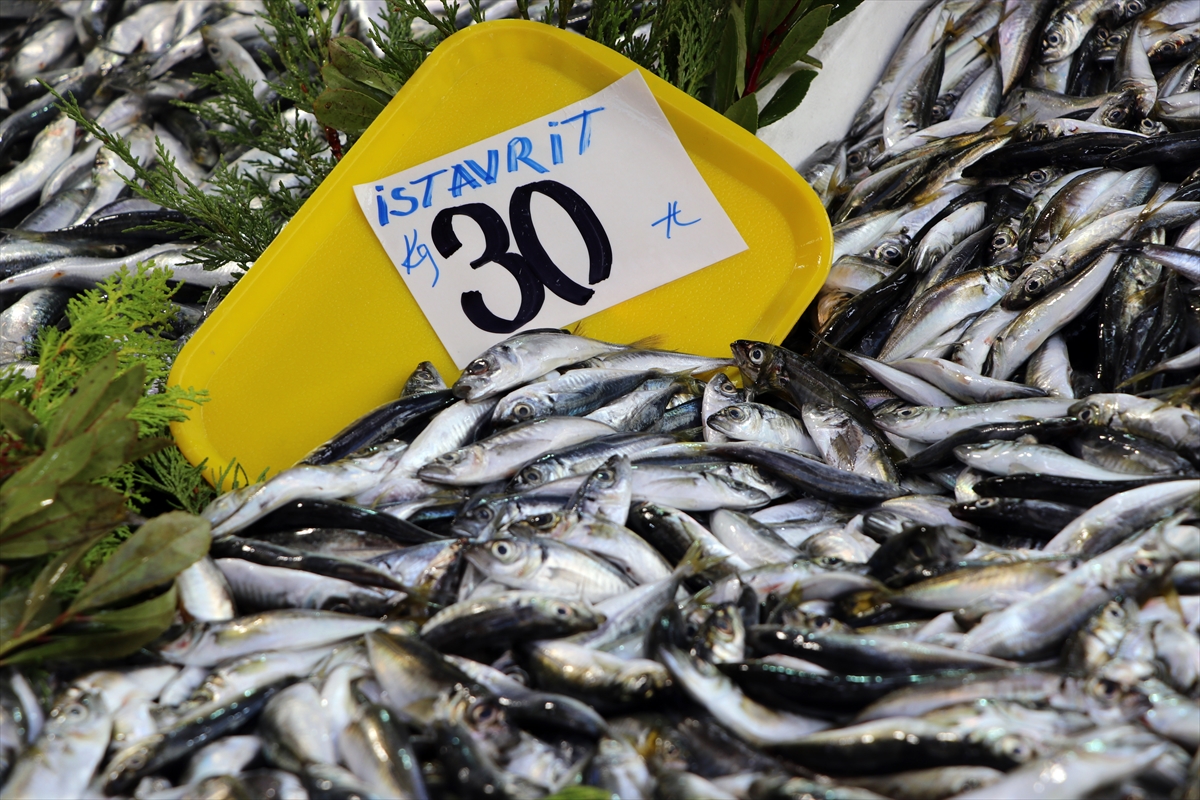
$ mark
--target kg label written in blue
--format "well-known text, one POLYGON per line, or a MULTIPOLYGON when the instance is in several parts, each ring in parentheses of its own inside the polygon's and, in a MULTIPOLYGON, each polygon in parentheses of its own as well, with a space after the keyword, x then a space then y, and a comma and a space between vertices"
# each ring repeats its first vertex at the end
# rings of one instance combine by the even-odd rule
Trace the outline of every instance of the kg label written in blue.
POLYGON ((566 325, 746 250, 746 244, 692 162, 639 72, 634 71, 594 94, 544 116, 394 174, 353 187, 361 209, 391 262, 454 361, 462 366, 476 354, 519 329, 566 325))

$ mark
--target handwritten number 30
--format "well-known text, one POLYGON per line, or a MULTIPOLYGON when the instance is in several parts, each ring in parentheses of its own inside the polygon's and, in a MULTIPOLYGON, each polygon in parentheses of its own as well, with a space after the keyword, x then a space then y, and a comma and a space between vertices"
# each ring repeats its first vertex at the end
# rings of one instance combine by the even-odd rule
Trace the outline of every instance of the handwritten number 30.
POLYGON ((605 231, 592 209, 578 193, 557 181, 545 180, 518 187, 510 197, 509 218, 518 253, 509 253, 510 240, 509 231, 500 215, 490 206, 480 203, 471 203, 444 209, 437 214, 431 226, 431 238, 439 253, 448 258, 463 246, 452 228, 454 216, 467 216, 477 224, 484 236, 484 252, 469 264, 474 270, 488 263, 495 263, 506 269, 517 281, 521 294, 521 304, 515 317, 510 320, 495 315, 487 306, 480 291, 464 292, 461 299, 462 308, 468 319, 480 329, 501 334, 514 332, 534 319, 543 305, 546 289, 570 303, 583 306, 594 296, 594 291, 573 281, 554 263, 538 238, 532 219, 530 207, 532 194, 539 193, 555 201, 565 210, 576 226, 587 248, 589 260, 588 284, 593 285, 610 277, 613 251, 605 231))

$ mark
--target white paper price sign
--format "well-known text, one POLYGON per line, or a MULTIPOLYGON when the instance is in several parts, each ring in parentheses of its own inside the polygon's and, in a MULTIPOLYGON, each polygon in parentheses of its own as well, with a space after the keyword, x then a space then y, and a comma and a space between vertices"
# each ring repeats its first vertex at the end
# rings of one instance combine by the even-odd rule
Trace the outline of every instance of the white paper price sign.
POLYGON ((748 247, 692 163, 640 74, 635 71, 586 99, 558 111, 407 170, 355 188, 357 198, 374 231, 453 360, 461 367, 490 345, 523 328, 561 327, 743 251, 748 247))

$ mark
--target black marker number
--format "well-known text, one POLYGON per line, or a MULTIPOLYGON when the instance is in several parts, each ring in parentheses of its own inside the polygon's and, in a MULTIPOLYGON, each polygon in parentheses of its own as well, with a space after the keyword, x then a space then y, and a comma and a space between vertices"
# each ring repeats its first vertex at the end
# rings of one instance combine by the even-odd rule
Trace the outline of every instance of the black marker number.
POLYGON ((538 238, 531 214, 531 199, 535 192, 552 199, 564 209, 575 224, 587 248, 589 261, 588 284, 593 285, 608 278, 611 272, 612 248, 603 226, 587 202, 575 191, 556 181, 544 180, 517 187, 510 199, 509 220, 518 253, 508 253, 510 241, 509 232, 499 214, 490 206, 478 202, 444 209, 435 216, 430 232, 433 243, 442 257, 449 257, 463 246, 452 228, 455 216, 467 216, 478 225, 485 238, 484 252, 469 263, 474 270, 490 262, 502 266, 516 279, 521 293, 521 306, 511 321, 497 316, 489 309, 479 291, 463 292, 461 302, 464 313, 473 324, 485 331, 502 334, 514 332, 530 322, 541 310, 547 288, 560 298, 576 305, 586 305, 595 291, 572 280, 554 263, 538 238))

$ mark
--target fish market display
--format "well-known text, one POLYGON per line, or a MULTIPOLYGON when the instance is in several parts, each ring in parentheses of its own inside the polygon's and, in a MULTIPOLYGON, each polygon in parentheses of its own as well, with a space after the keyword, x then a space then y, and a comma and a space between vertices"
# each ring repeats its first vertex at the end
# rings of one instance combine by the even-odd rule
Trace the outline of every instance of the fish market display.
MULTIPOLYGON (((1195 798, 1200 781, 1200 413, 1200 9, 1194 0, 939 0, 920 10, 844 141, 829 143, 800 168, 835 220, 834 264, 818 300, 783 345, 737 340, 724 359, 627 346, 556 329, 520 332, 479 355, 450 386, 427 361, 410 375, 399 398, 348 424, 295 466, 216 498, 202 513, 213 532, 210 554, 177 577, 177 625, 124 666, 55 671, 40 699, 20 666, 0 673, 0 797, 540 798, 593 786, 597 797, 926 799, 933 798, 1195 798)), ((0 321, 4 358, 19 363, 37 326, 51 324, 69 293, 115 260, 182 259, 178 243, 71 237, 10 239, 14 301, 0 321), (44 270, 70 272, 79 283, 41 280, 44 270)), ((77 15, 50 19, 8 59, 10 76, 65 57, 72 36, 109 41, 86 58, 112 59, 154 41, 165 59, 191 35, 182 4, 141 4, 105 33, 104 3, 81 2, 77 15)), ((14 130, 45 163, 72 158, 69 124, 16 118, 0 121, 0 153, 14 130)), ((107 181, 82 169, 33 212, 77 228, 107 181)), ((250 76, 234 11, 204 30, 210 51, 250 76)), ((25 193, 40 171, 15 167, 1 179, 25 193)))

